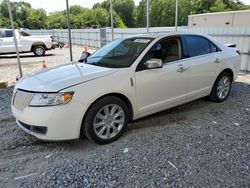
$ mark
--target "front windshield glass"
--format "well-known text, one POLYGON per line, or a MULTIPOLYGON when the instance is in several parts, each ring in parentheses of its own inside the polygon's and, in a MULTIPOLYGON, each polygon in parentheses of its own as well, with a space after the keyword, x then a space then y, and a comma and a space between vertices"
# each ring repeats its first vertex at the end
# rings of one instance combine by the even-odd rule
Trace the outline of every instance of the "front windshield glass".
POLYGON ((89 64, 106 67, 115 68, 120 68, 129 67, 149 44, 152 40, 151 38, 147 38, 133 37, 135 38, 123 39, 125 38, 119 39, 118 39, 110 43, 89 57, 87 59, 86 63, 89 64))

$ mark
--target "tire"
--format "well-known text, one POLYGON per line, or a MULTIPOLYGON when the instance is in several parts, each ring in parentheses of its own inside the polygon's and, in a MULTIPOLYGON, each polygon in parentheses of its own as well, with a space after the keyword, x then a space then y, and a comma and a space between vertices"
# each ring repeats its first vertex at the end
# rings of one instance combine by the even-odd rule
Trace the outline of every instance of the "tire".
POLYGON ((37 46, 33 47, 33 50, 32 50, 36 57, 37 55, 39 57, 40 56, 44 56, 45 54, 45 48, 42 46, 37 46))
POLYGON ((87 112, 84 118, 81 131, 87 138, 99 144, 106 144, 114 141, 118 139, 122 134, 126 128, 128 124, 129 120, 129 111, 127 106, 120 98, 113 96, 106 96, 96 101, 90 108, 87 112))
POLYGON ((226 72, 222 72, 217 78, 214 84, 211 92, 209 96, 209 99, 215 102, 222 102, 226 100, 230 92, 232 83, 232 78, 230 74, 226 72))

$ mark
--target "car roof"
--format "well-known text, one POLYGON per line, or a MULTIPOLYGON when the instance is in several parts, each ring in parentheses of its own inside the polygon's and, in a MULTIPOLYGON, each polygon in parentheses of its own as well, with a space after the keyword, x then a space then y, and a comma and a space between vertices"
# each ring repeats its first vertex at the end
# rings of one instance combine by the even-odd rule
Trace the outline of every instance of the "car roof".
POLYGON ((168 32, 164 33, 156 33, 146 34, 142 34, 132 35, 124 37, 125 38, 141 37, 142 38, 150 38, 154 39, 158 38, 162 38, 170 36, 183 35, 193 35, 202 36, 207 38, 208 36, 208 35, 200 33, 190 32, 168 32))

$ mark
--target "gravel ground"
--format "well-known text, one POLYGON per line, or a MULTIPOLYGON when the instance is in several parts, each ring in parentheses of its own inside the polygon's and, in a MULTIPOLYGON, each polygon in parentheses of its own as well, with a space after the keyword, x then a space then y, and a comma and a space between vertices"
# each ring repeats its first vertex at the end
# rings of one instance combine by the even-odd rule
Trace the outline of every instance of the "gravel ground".
POLYGON ((250 75, 240 76, 234 85, 227 101, 219 104, 202 99, 191 102, 136 121, 130 124, 127 130, 119 140, 110 144, 101 146, 84 139, 66 142, 53 143, 40 141, 26 133, 16 126, 14 118, 10 114, 9 106, 12 88, 0 90, 0 187, 250 187, 250 175, 249 171, 250 165, 250 75))
MULTIPOLYGON (((63 48, 61 49, 57 48, 54 50, 46 51, 46 55, 42 57, 35 57, 33 53, 30 53, 20 54, 20 58, 24 75, 29 74, 35 71, 41 70, 42 68, 42 63, 44 60, 47 64, 49 68, 56 65, 65 63, 70 61, 69 50, 69 48, 63 48)), ((0 82, 3 81, 7 81, 11 84, 16 81, 16 77, 19 75, 19 71, 16 56, 16 55, 11 54, 13 55, 0 55, 0 82)), ((83 48, 78 46, 73 46, 73 59, 77 61, 80 57, 83 50, 83 48)), ((89 49, 90 51, 94 51, 93 49, 89 49)))

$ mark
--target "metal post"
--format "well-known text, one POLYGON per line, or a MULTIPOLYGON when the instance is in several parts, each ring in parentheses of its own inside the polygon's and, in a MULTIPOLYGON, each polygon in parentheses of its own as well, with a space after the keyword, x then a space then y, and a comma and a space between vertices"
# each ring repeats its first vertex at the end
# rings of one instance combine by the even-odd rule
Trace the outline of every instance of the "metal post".
POLYGON ((178 23, 178 3, 179 5, 178 0, 176 0, 176 4, 175 17, 175 30, 177 33, 178 23))
POLYGON ((112 38, 112 42, 114 39, 114 29, 113 16, 113 7, 112 0, 110 0, 110 10, 111 24, 111 30, 112 38))
POLYGON ((21 65, 19 52, 18 47, 16 35, 14 27, 13 18, 11 9, 10 0, 7 1, 9 15, 11 23, 12 30, 14 39, 15 49, 16 51, 18 64, 20 77, 21 77, 23 76, 22 69, 21 65))
POLYGON ((72 49, 71 34, 70 18, 69 6, 68 1, 69 0, 66 0, 67 15, 67 19, 68 31, 69 42, 70 56, 70 61, 73 61, 72 49))
POLYGON ((149 4, 150 4, 149 0, 147 0, 147 4, 146 5, 147 9, 146 13, 147 15, 146 14, 147 22, 147 33, 149 33, 149 4))

